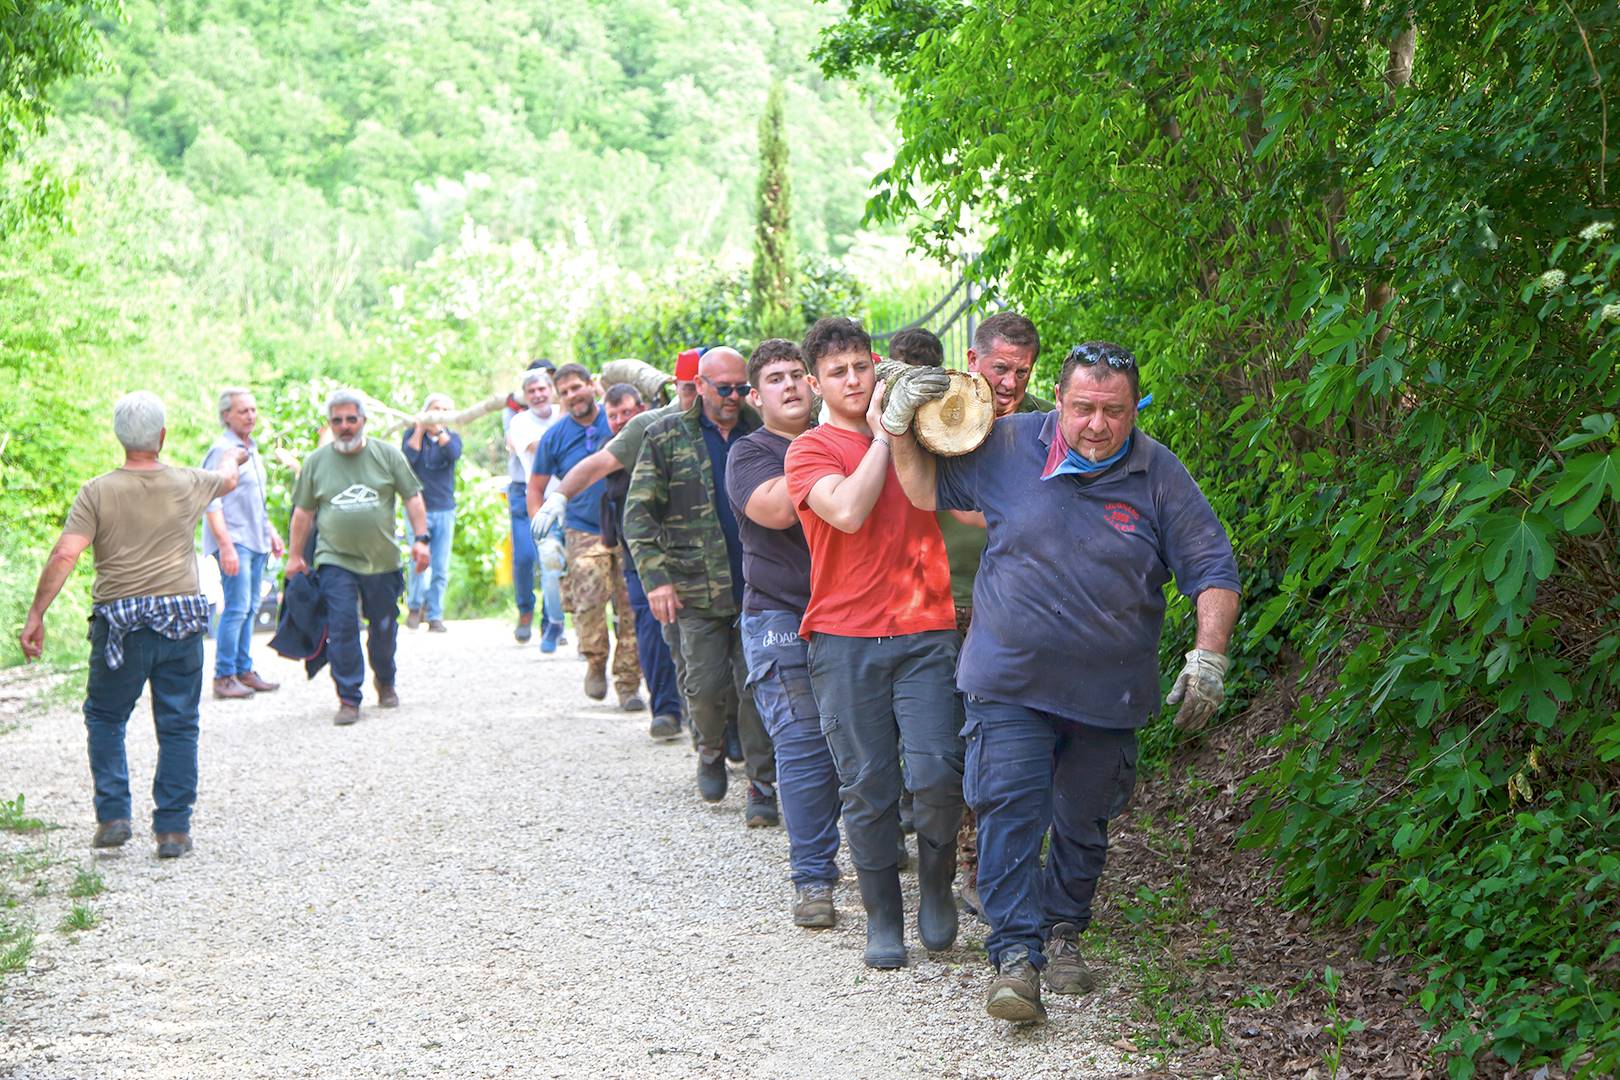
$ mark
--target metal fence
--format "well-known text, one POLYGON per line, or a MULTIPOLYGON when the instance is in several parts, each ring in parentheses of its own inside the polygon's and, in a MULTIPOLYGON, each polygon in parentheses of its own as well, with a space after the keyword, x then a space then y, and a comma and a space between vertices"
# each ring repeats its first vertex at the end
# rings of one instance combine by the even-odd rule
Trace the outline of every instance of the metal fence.
POLYGON ((989 307, 1000 309, 992 287, 980 280, 971 261, 964 261, 963 272, 941 297, 929 306, 917 305, 916 310, 906 313, 905 321, 896 326, 870 331, 875 352, 886 353, 888 340, 902 330, 926 327, 942 340, 946 367, 959 368, 964 366, 966 353, 984 310, 989 307))

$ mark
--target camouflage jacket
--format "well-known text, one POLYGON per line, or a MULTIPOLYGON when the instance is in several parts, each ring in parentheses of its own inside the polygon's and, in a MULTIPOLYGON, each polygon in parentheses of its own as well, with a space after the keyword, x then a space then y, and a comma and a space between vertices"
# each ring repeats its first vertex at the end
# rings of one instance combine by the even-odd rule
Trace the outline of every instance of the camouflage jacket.
MULTIPOLYGON (((715 512, 717 491, 711 463, 699 422, 702 406, 701 399, 684 413, 662 418, 648 428, 631 479, 624 512, 624 535, 646 591, 673 584, 683 605, 722 615, 737 613, 725 536, 715 512)), ((740 413, 734 439, 758 428, 757 415, 746 408, 740 413)))

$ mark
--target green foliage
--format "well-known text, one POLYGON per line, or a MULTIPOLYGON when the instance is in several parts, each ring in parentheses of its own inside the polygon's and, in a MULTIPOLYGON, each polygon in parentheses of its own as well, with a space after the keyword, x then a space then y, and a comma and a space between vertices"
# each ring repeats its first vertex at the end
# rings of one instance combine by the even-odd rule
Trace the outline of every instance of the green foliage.
POLYGON ((29 816, 25 812, 25 796, 20 792, 15 799, 0 801, 0 830, 12 832, 29 832, 46 830, 53 827, 41 819, 29 816))
MULTIPOLYGON (((1365 929, 1368 948, 1406 955, 1427 980, 1417 1000, 1438 1028, 1453 1077, 1471 1075, 1483 1053, 1523 1069, 1546 1063, 1588 1077, 1620 1070, 1620 807, 1614 802, 1620 744, 1620 248, 1613 231, 1617 149, 1607 135, 1605 92, 1615 81, 1620 10, 1592 0, 1551 7, 1467 3, 1173 4, 1032 3, 1011 20, 990 6, 861 1, 822 46, 832 71, 875 61, 896 81, 903 143, 868 208, 879 219, 923 216, 915 238, 943 256, 957 247, 965 222, 980 228, 984 267, 1044 330, 1043 382, 1069 340, 1112 336, 1135 349, 1156 402, 1142 423, 1186 460, 1233 534, 1246 575, 1247 608, 1236 637, 1244 697, 1286 649, 1306 662, 1298 708, 1275 735, 1275 758, 1251 780, 1259 799, 1245 835, 1279 861, 1287 900, 1365 929)), ((1164 639, 1166 671, 1191 636, 1184 606, 1164 639)))
POLYGON ((792 230, 791 197, 782 85, 773 81, 759 127, 760 172, 757 191, 754 254, 751 278, 751 313, 759 337, 796 336, 802 328, 794 308, 795 290, 794 240, 792 230))

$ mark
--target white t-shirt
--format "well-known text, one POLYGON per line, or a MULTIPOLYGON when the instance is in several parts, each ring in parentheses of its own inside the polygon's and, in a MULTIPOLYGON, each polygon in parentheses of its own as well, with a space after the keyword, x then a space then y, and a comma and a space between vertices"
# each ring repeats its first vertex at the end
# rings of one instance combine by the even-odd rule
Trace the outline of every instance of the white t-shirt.
MULTIPOLYGON (((550 418, 541 418, 530 408, 514 415, 507 429, 508 448, 520 458, 524 479, 531 473, 536 445, 545 432, 562 417, 563 411, 554 404, 550 418)), ((560 478, 554 476, 552 483, 560 482, 560 478)))

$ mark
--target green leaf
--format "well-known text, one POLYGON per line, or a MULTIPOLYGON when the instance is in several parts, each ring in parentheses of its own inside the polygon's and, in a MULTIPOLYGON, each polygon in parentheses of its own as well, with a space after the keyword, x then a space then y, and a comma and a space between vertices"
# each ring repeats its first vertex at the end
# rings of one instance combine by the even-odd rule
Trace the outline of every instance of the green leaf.
POLYGON ((1555 506, 1569 502, 1564 511, 1564 526, 1566 530, 1573 529, 1592 516, 1606 491, 1612 499, 1620 501, 1620 446, 1608 454, 1594 453, 1582 454, 1568 462, 1558 482, 1549 493, 1549 503, 1555 506))

